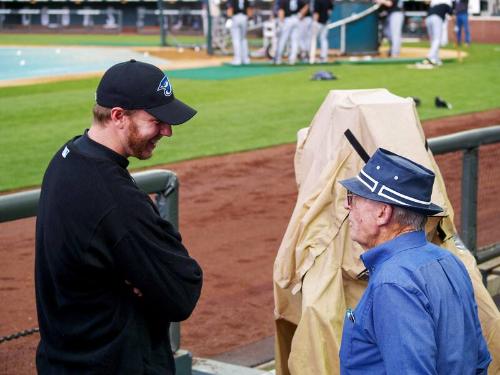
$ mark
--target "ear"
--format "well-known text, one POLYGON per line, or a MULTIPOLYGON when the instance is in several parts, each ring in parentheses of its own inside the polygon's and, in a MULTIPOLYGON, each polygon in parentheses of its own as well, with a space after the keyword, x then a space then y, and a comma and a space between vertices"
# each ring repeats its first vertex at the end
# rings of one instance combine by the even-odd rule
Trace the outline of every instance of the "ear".
POLYGON ((125 126, 125 122, 126 118, 124 109, 120 107, 113 107, 111 110, 111 120, 115 126, 116 126, 121 129, 125 126))
POLYGON ((385 204, 381 203, 379 207, 377 215, 377 224, 379 224, 379 226, 386 225, 390 222, 392 216, 393 210, 392 206, 385 204))

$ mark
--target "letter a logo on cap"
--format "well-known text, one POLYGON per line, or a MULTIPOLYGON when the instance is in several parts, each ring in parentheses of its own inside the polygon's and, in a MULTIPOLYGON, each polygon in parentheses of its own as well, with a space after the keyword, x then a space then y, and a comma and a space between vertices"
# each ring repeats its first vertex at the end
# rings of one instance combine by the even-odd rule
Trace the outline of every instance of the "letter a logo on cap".
POLYGON ((170 96, 172 93, 172 87, 169 81, 167 76, 165 75, 161 81, 158 87, 157 91, 163 91, 165 96, 170 96))

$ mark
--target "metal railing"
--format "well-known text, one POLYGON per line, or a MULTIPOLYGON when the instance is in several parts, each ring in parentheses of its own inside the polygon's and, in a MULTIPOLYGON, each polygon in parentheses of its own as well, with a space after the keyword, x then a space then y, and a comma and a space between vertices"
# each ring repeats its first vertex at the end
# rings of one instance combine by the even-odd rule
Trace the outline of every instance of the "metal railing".
MULTIPOLYGON (((463 150, 462 173, 461 220, 461 238, 465 245, 473 254, 479 264, 500 256, 500 243, 493 244, 484 249, 477 249, 477 206, 479 149, 481 145, 486 145, 500 142, 500 125, 460 132, 434 138, 428 140, 429 149, 436 155, 463 150)), ((152 170, 138 173, 132 175, 139 187, 147 193, 156 193, 156 200, 161 217, 169 221, 177 228, 178 224, 178 182, 174 173, 166 170, 152 170)), ((36 216, 40 189, 23 192, 0 196, 0 223, 7 221, 36 216)), ((175 352, 180 346, 180 330, 178 325, 174 324, 171 333, 172 348, 175 352)))
POLYGON ((493 244, 482 250, 477 248, 477 206, 479 149, 481 145, 486 145, 500 142, 500 125, 460 132, 449 135, 429 139, 428 144, 430 148, 435 155, 458 151, 463 151, 462 168, 462 175, 461 216, 461 238, 465 245, 474 255, 479 265, 500 255, 500 243, 493 244))
MULTIPOLYGON (((178 228, 178 190, 179 185, 177 177, 173 172, 165 170, 151 170, 132 174, 133 178, 140 189, 149 194, 156 194, 155 200, 161 217, 169 222, 176 228, 178 228)), ((33 190, 0 196, 0 223, 29 217, 36 216, 40 194, 40 189, 33 190)), ((170 340, 173 353, 180 349, 180 323, 172 322, 170 328, 170 340)))

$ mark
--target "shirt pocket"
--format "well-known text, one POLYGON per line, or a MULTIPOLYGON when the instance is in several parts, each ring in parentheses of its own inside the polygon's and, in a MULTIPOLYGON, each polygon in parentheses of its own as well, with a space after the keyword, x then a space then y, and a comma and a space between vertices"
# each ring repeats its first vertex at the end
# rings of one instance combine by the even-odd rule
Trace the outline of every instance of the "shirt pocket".
POLYGON ((344 319, 344 323, 342 337, 340 352, 339 356, 340 358, 341 367, 345 367, 349 368, 352 362, 353 346, 353 334, 356 327, 356 323, 354 312, 352 312, 353 319, 350 319, 347 311, 344 319))

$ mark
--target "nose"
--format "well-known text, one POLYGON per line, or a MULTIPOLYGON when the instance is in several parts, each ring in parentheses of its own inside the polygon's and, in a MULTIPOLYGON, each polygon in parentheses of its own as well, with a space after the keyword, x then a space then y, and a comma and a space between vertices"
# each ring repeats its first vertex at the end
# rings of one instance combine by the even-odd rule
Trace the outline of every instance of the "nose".
POLYGON ((168 124, 161 124, 160 127, 160 133, 162 136, 171 137, 173 133, 172 128, 172 126, 168 124))

